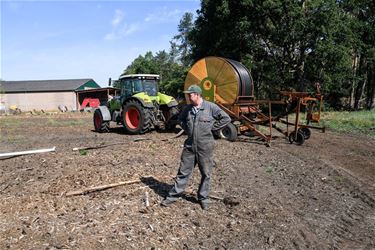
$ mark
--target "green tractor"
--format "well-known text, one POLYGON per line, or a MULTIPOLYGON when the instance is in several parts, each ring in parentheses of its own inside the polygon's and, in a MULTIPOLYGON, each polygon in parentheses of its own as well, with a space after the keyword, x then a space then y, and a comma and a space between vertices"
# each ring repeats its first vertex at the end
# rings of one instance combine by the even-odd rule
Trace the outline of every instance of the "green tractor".
POLYGON ((109 128, 110 120, 118 124, 122 124, 127 133, 132 134, 143 134, 153 129, 164 130, 173 128, 177 123, 177 116, 179 112, 177 101, 172 97, 159 92, 159 75, 149 74, 134 74, 130 75, 123 75, 117 80, 113 82, 113 86, 120 89, 121 95, 109 99, 106 105, 101 105, 95 110, 93 120, 96 132, 109 132, 109 128))

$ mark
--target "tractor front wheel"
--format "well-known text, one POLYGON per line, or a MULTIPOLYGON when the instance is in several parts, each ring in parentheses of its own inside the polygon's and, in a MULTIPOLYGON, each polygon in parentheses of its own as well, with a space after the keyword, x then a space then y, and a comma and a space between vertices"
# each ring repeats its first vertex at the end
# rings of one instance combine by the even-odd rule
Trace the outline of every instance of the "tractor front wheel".
POLYGON ((103 132, 109 132, 109 121, 104 121, 103 118, 102 114, 100 110, 101 109, 96 109, 94 113, 93 119, 95 131, 102 133, 103 132))
POLYGON ((143 107, 140 103, 134 100, 129 100, 131 101, 126 102, 123 107, 123 124, 126 131, 130 134, 142 134, 150 130, 151 128, 151 119, 150 112, 148 109, 143 107))

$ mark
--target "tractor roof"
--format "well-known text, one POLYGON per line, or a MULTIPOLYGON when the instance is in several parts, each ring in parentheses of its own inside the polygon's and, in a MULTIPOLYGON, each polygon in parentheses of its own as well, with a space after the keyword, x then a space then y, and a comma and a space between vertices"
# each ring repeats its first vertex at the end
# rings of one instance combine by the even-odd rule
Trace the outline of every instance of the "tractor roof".
POLYGON ((135 78, 150 77, 159 78, 160 76, 156 74, 130 74, 128 75, 124 75, 120 76, 119 80, 120 79, 129 78, 135 78))

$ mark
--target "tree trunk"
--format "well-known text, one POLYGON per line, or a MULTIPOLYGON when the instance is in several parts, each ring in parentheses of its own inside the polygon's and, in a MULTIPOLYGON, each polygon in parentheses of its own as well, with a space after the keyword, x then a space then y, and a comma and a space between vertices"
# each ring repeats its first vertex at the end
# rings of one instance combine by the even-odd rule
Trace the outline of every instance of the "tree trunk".
POLYGON ((296 75, 296 79, 298 84, 299 89, 297 90, 302 91, 306 91, 304 82, 304 78, 305 72, 304 73, 305 67, 306 53, 305 55, 306 50, 304 46, 301 46, 300 49, 300 57, 299 57, 296 75))
POLYGON ((367 71, 368 79, 367 91, 366 100, 366 109, 371 110, 375 105, 375 75, 374 71, 375 69, 371 67, 368 67, 367 71))
POLYGON ((351 85, 350 95, 349 100, 349 105, 350 109, 354 109, 355 92, 357 80, 356 79, 357 74, 358 70, 358 60, 359 54, 358 56, 355 50, 353 53, 352 67, 353 77, 351 85))
POLYGON ((367 80, 367 74, 363 74, 366 68, 366 64, 367 64, 365 59, 364 56, 362 56, 360 57, 359 68, 359 75, 364 77, 358 82, 358 84, 356 88, 355 93, 354 108, 355 110, 359 110, 361 107, 361 102, 366 84, 367 80))

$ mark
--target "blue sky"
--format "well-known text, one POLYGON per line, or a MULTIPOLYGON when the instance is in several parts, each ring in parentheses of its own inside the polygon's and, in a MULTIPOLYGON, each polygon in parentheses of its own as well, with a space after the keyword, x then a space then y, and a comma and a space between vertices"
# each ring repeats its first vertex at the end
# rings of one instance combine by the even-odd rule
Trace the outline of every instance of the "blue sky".
POLYGON ((4 80, 30 80, 92 78, 103 87, 107 86, 109 77, 116 79, 126 67, 139 55, 143 55, 148 51, 156 52, 162 50, 168 51, 170 47, 169 42, 177 32, 177 27, 182 16, 186 12, 190 12, 196 15, 196 10, 200 8, 200 0, 160 1, 129 1, 125 0, 109 1, 96 1, 86 0, 76 1, 70 0, 64 1, 50 0, 28 1, 0 0, 1 14, 1 51, 0 78, 4 80))

